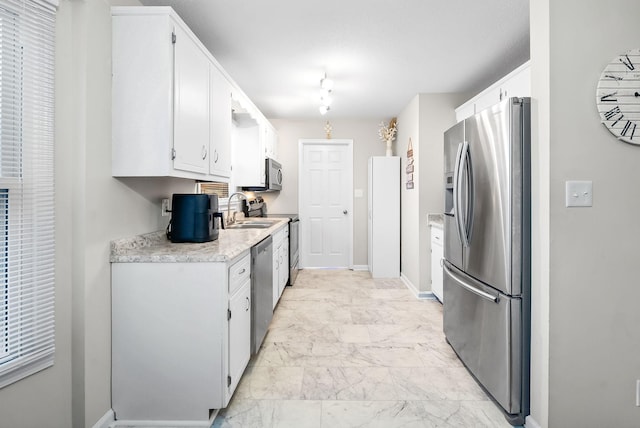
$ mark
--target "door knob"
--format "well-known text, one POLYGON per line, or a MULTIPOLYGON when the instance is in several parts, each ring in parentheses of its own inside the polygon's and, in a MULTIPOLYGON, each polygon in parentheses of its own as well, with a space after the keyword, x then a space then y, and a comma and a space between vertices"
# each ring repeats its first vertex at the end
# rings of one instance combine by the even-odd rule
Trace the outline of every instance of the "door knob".
POLYGON ((343 210, 343 214, 346 214, 344 215, 348 214, 348 211, 347 210, 343 210))

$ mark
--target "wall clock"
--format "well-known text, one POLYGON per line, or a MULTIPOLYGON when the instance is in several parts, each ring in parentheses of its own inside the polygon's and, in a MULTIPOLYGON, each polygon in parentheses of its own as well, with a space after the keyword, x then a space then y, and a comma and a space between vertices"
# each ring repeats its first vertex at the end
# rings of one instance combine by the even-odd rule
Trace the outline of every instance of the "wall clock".
POLYGON ((613 135, 619 139, 628 143, 640 145, 640 49, 633 49, 613 59, 604 69, 598 82, 596 94, 596 102, 601 121, 613 135))

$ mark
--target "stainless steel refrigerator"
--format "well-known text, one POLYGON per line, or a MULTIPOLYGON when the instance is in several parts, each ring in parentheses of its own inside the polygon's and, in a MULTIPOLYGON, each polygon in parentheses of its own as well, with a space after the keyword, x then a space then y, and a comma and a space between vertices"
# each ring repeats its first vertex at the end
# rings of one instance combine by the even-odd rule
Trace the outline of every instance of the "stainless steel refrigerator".
POLYGON ((509 98, 455 125, 444 133, 445 182, 444 251, 444 330, 447 340, 474 377, 503 409, 507 420, 514 425, 522 425, 529 409, 530 309, 530 100, 526 98, 509 98))

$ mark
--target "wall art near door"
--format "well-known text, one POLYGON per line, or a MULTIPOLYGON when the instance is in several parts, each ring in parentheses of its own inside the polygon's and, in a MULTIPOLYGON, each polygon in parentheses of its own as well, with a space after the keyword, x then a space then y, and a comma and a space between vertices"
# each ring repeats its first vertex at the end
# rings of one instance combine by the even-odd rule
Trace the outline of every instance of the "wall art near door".
POLYGON ((415 167, 414 164, 413 150, 412 141, 410 137, 407 151, 406 182, 406 189, 409 190, 414 188, 414 182, 413 180, 415 167))
POLYGON ((386 156, 392 156, 392 143, 395 137, 397 130, 397 118, 393 117, 387 126, 384 122, 380 122, 380 127, 378 133, 381 140, 386 142, 386 156))
POLYGON ((326 121, 324 128, 326 135, 326 139, 331 139, 332 126, 329 121, 326 121))

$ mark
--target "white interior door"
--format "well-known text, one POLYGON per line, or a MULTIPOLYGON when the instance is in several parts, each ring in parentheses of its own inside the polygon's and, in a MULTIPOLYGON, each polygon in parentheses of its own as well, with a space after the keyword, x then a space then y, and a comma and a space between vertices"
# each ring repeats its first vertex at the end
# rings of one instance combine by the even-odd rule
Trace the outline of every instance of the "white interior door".
POLYGON ((353 165, 352 140, 300 140, 299 184, 300 222, 300 268, 351 268, 353 240, 352 230, 353 190, 353 165))

